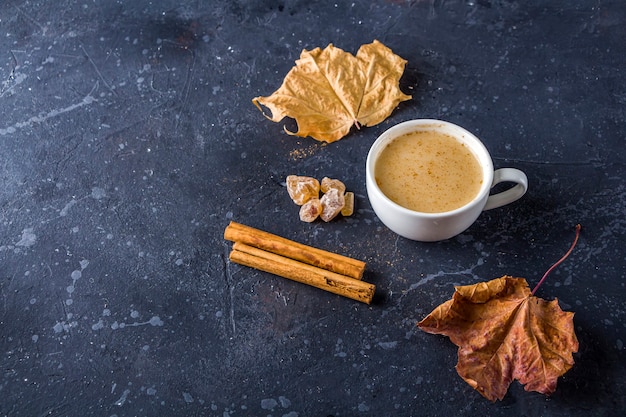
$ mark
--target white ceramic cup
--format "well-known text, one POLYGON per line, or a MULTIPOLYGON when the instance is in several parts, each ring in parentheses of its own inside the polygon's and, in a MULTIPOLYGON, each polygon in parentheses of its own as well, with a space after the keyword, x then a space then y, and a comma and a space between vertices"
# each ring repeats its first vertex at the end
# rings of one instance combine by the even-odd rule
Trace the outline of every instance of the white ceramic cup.
POLYGON ((406 238, 418 241, 438 241, 448 239, 461 233, 471 226, 483 211, 503 206, 519 199, 526 193, 528 186, 527 176, 522 171, 512 168, 502 168, 494 171, 492 159, 487 149, 475 135, 456 125, 440 120, 418 119, 401 123, 392 127, 380 135, 372 146, 368 154, 366 164, 366 186, 369 199, 374 211, 379 218, 389 229, 406 238), (405 208, 391 200, 381 191, 375 179, 375 167, 379 156, 388 143, 398 137, 411 132, 424 130, 435 131, 451 136, 465 144, 474 154, 482 168, 484 181, 478 193, 470 202, 459 208, 449 211, 437 213, 424 213, 405 208), (490 195, 491 188, 501 182, 517 183, 510 188, 497 194, 490 195))

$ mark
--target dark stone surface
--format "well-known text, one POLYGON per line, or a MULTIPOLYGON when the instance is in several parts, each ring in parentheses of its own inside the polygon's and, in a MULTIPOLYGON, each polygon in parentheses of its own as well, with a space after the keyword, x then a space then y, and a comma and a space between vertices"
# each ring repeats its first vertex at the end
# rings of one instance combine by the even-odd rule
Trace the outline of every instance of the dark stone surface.
POLYGON ((626 8, 623 1, 361 1, 357 2, 281 1, 110 1, 2 1, 0 8, 0 410, 2 416, 444 416, 615 416, 626 410, 624 242, 626 204, 624 135, 626 99, 626 8), (491 151, 496 167, 513 166, 526 171, 531 185, 527 196, 513 205, 484 213, 468 231, 449 241, 425 244, 399 238, 379 223, 366 198, 364 168, 369 145, 389 126, 412 118, 442 118, 475 132, 491 151), (456 350, 449 340, 420 332, 414 324, 452 295, 454 285, 475 283, 508 274, 525 277, 533 285, 570 245, 578 222, 584 229, 574 254, 550 276, 537 295, 557 299, 564 310, 573 311, 580 347, 574 368, 562 378, 552 397, 526 392, 515 382, 502 402, 489 403, 455 374, 456 350), (288 136, 251 104, 252 97, 273 93, 302 50, 333 44, 351 52, 377 38, 408 61, 401 88, 414 96, 380 125, 362 129, 331 145, 288 136), (227 262, 230 245, 221 236, 230 219, 368 262, 366 280, 377 285, 377 302, 369 306, 227 262), (328 223, 301 223, 282 183, 288 174, 340 177, 358 197, 355 216, 328 223))

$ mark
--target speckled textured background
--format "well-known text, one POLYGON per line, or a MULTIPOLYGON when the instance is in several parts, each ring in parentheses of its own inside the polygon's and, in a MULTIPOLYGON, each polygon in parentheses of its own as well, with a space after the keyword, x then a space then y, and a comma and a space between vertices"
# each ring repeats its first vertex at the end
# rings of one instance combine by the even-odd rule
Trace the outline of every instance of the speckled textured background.
POLYGON ((626 121, 626 5, 621 1, 394 1, 332 2, 310 1, 8 1, 0 3, 0 414, 4 416, 459 416, 615 416, 626 411, 624 244, 626 201, 624 140, 626 121), (439 118, 454 122, 477 134, 491 151, 496 168, 510 166, 526 171, 531 187, 522 201, 486 213, 464 234, 441 243, 416 243, 394 235, 379 222, 366 199, 364 167, 369 146, 388 126, 414 118, 439 118), (564 310, 573 311, 580 348, 574 368, 560 380, 552 397, 525 392, 514 382, 504 400, 492 405, 459 378, 455 371, 456 349, 446 338, 421 333, 414 324, 461 286, 510 274, 527 278, 531 287, 570 246, 578 222, 584 229, 574 253, 542 286, 537 296, 557 299, 564 310), (414 98, 401 104, 383 124, 359 130, 331 145, 289 136, 252 106, 251 98, 275 91, 302 50, 333 44, 351 53, 376 38, 409 61, 400 87, 414 98), (365 279, 377 285, 376 301, 369 306, 227 262, 230 245, 221 235, 230 219, 368 262, 365 279), (302 224, 283 184, 288 174, 339 177, 358 196, 355 216, 327 223, 302 224))

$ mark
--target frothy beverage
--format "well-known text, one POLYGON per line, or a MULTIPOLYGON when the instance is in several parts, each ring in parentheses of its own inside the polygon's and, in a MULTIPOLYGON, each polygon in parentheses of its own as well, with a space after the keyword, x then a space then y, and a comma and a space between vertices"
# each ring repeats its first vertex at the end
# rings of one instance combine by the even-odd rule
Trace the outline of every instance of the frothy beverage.
POLYGON ((426 213, 439 213, 454 210, 467 204, 477 196, 483 183, 483 171, 477 159, 467 146, 452 136, 437 131, 426 130, 407 133, 390 141, 381 152, 375 164, 374 174, 377 185, 386 196, 397 204, 414 211, 426 213))

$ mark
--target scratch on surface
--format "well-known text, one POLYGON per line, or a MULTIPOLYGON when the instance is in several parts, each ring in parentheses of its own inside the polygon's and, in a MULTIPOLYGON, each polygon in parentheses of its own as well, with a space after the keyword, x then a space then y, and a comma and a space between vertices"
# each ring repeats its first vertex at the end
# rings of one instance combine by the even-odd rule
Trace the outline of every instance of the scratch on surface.
POLYGON ((400 238, 399 234, 395 239, 392 253, 390 256, 391 259, 395 258, 395 257, 398 252, 398 245, 400 238))
POLYGON ((5 95, 10 93, 14 91, 17 86, 25 81, 29 77, 25 74, 21 73, 16 73, 13 70, 9 78, 9 79, 3 82, 2 89, 0 92, 0 98, 4 97, 5 95))
POLYGON ((29 21, 39 28, 42 32, 43 35, 45 35, 47 31, 47 28, 45 27, 36 20, 31 16, 26 13, 20 8, 18 6, 14 6, 15 9, 29 21))
POLYGON ((78 201, 74 198, 72 198, 61 210, 59 214, 59 216, 63 217, 68 215, 69 212, 72 207, 77 204, 78 201))
POLYGON ((4 136, 15 133, 18 130, 32 125, 38 123, 42 123, 51 118, 57 117, 64 114, 85 106, 86 106, 98 101, 91 94, 97 89, 97 83, 90 93, 85 96, 81 101, 60 109, 55 109, 51 110, 46 113, 41 113, 26 120, 27 121, 18 122, 10 126, 4 128, 0 128, 0 136, 4 136))
MULTIPOLYGON (((13 66, 10 73, 8 79, 3 82, 2 87, 0 91, 0 98, 4 97, 4 95, 13 91, 17 85, 21 84, 27 77, 27 75, 20 73, 15 73, 20 66, 17 58, 15 54, 15 50, 10 51, 13 62, 13 66), (10 84, 13 83, 13 85, 10 84)), ((24 52, 23 50, 18 52, 24 52)))
POLYGON ((127 389, 125 390, 124 390, 121 396, 114 404, 117 406, 122 406, 126 402, 127 398, 130 393, 130 391, 131 390, 127 389))
POLYGON ((175 127, 177 129, 179 125, 182 111, 183 111, 188 101, 192 81, 194 74, 196 58, 194 51, 187 48, 184 48, 191 53, 191 62, 189 66, 187 71, 187 75, 183 89, 182 93, 181 98, 180 110, 176 118, 175 127))
MULTIPOLYGON (((232 285, 232 274, 230 269, 230 265, 227 254, 225 257, 222 257, 225 273, 225 280, 229 295, 228 297, 229 307, 229 314, 233 335, 234 336, 236 332, 236 324, 234 316, 234 306, 233 299, 234 289, 232 285)), ((226 248, 227 253, 229 248, 226 248)))
POLYGON ((475 278, 479 279, 480 278, 473 273, 474 269, 484 264, 484 260, 481 258, 479 258, 476 264, 464 270, 460 271, 447 272, 441 271, 435 274, 429 274, 416 283, 411 284, 407 292, 414 290, 423 285, 437 278, 442 277, 449 275, 469 275, 475 278))
POLYGON ((115 91, 106 80, 97 66, 94 61, 82 45, 80 46, 84 54, 94 69, 96 73, 100 79, 109 90, 115 95, 118 95, 115 91))

